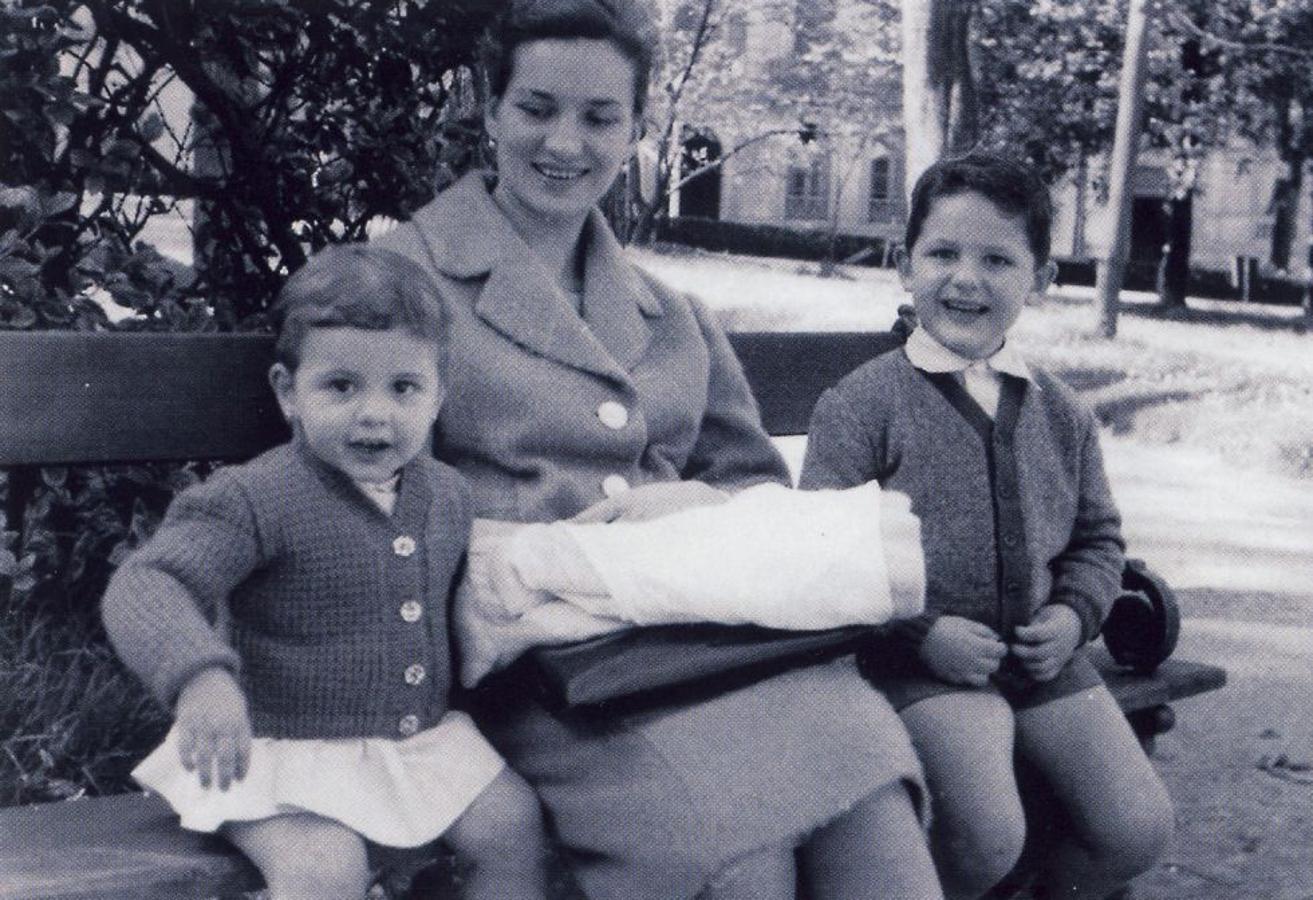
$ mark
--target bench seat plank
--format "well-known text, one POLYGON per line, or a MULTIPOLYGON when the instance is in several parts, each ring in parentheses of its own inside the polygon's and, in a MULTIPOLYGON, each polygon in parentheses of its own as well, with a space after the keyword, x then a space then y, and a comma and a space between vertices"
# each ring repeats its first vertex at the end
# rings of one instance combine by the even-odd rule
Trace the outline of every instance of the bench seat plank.
POLYGON ((179 829, 176 814, 158 796, 129 794, 0 809, 0 900, 89 900, 94 897, 121 900, 184 900, 219 896, 262 887, 258 871, 224 840, 179 829))

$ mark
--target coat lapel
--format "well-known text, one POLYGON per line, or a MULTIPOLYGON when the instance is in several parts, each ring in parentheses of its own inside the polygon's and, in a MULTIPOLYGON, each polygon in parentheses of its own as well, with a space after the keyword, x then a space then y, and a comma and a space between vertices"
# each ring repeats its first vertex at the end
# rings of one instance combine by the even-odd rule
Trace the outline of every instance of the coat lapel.
POLYGON ((584 232, 588 245, 585 267, 585 317, 583 321, 557 289, 539 257, 523 241, 491 199, 482 173, 469 173, 412 218, 435 267, 446 276, 464 280, 485 278, 474 303, 474 311, 483 321, 512 340, 548 358, 582 370, 622 380, 642 356, 650 336, 643 315, 660 315, 661 305, 627 261, 609 228, 597 210, 591 213, 584 232))

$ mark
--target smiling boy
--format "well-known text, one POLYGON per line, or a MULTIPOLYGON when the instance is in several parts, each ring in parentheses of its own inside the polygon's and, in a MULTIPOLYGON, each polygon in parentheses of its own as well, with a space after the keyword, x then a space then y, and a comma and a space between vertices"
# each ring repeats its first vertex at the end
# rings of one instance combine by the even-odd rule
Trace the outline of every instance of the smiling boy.
POLYGON ((802 487, 843 488, 871 481, 908 494, 921 521, 927 580, 926 615, 897 625, 883 651, 867 655, 867 675, 901 713, 925 766, 936 816, 931 838, 947 897, 978 897, 1011 870, 1021 850, 1026 828, 1013 769, 1014 749, 1048 781, 1072 823, 1066 838, 1043 862, 1037 897, 1101 898, 1153 864, 1171 832, 1171 807, 1164 788, 1086 653, 1120 588, 1123 545, 1118 514, 1103 469, 1095 417, 1061 381, 1027 365, 1008 334, 1026 304, 1048 289, 1056 268, 1049 257, 1051 210, 1047 189, 1032 170, 1000 156, 975 154, 934 164, 917 182, 898 266, 920 322, 902 349, 866 363, 822 397, 813 413, 802 487))

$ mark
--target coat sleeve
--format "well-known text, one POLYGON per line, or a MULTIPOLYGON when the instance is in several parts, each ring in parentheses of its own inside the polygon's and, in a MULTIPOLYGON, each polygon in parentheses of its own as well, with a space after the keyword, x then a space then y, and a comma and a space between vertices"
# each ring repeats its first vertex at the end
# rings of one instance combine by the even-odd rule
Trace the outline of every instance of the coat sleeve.
POLYGON ((236 673, 239 666, 238 656, 212 625, 231 591, 256 569, 262 561, 254 514, 248 499, 238 482, 221 471, 207 482, 188 489, 175 498, 154 536, 125 561, 111 579, 102 604, 102 618, 113 646, 126 665, 142 679, 159 700, 171 708, 178 692, 192 676, 207 668, 220 665, 236 673))
POLYGON ((697 300, 689 299, 708 350, 710 370, 707 401, 698 436, 681 475, 684 480, 699 480, 721 489, 738 490, 758 483, 773 482, 787 485, 790 481, 787 466, 764 429, 757 404, 752 395, 740 363, 728 339, 707 310, 697 300))
POLYGON ((1124 543, 1121 533, 1120 518, 1105 472, 1095 418, 1086 412, 1080 454, 1079 489, 1076 518, 1071 539, 1064 550, 1050 563, 1054 575, 1050 602, 1066 604, 1076 611, 1081 620, 1083 641, 1088 642, 1096 637, 1119 591, 1124 560, 1124 543))

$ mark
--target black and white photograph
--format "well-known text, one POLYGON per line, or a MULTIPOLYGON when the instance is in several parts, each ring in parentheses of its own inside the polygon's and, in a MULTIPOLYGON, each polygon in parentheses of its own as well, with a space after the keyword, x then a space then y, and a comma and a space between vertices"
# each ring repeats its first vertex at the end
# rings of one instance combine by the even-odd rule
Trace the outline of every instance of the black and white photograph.
POLYGON ((1313 900, 1313 0, 0 0, 0 900, 1313 900))

